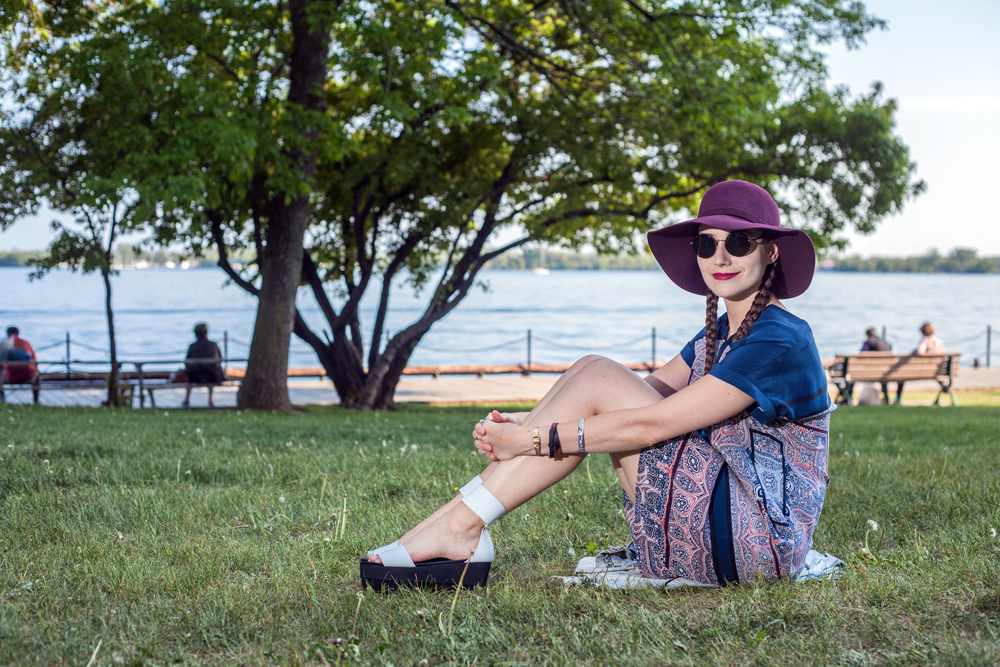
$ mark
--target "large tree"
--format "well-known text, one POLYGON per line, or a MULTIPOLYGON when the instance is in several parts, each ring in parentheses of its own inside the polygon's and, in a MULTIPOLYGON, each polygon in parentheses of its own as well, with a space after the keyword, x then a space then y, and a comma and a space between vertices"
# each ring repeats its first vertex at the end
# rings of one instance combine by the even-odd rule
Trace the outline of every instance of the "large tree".
POLYGON ((390 407, 396 382, 420 338, 468 294, 485 262, 503 251, 537 240, 616 251, 634 249, 643 232, 684 209, 693 210, 706 187, 733 176, 755 181, 774 191, 794 221, 811 232, 819 247, 843 244, 837 232, 849 225, 866 232, 920 189, 905 147, 893 133, 893 102, 882 100, 878 88, 861 98, 829 88, 818 44, 841 38, 856 47, 866 32, 881 25, 860 4, 832 0, 749 0, 742 2, 471 2, 424 0, 366 3, 237 6, 229 0, 117 7, 97 39, 79 43, 95 63, 106 59, 101 43, 129 43, 126 65, 146 112, 124 121, 162 138, 135 183, 142 196, 158 203, 155 226, 161 242, 186 241, 195 249, 216 245, 223 269, 260 302, 242 406, 288 407, 284 381, 290 329, 313 347, 347 406, 390 407), (427 306, 418 318, 386 340, 383 331, 392 279, 402 276, 427 287, 427 306), (324 337, 295 310, 295 289, 301 281, 309 286, 324 316, 324 337), (236 246, 256 249, 257 263, 243 274, 228 264, 227 253, 236 246), (374 322, 362 323, 358 308, 366 291, 380 290, 374 322), (504 227, 523 231, 514 241, 500 246, 495 239, 504 227))
MULTIPOLYGON (((160 3, 70 2, 35 3, 38 30, 14 30, 5 50, 28 62, 36 61, 51 69, 53 84, 113 106, 101 77, 109 76, 134 84, 128 92, 117 91, 134 98, 135 106, 118 119, 119 127, 156 140, 152 145, 142 144, 133 175, 141 200, 167 212, 180 200, 202 209, 219 201, 220 188, 249 192, 257 185, 254 215, 264 222, 260 225, 258 310, 246 377, 240 389, 239 404, 249 408, 290 409, 286 380, 289 341, 295 319, 295 296, 301 271, 303 239, 310 217, 310 191, 318 156, 324 143, 331 30, 339 10, 340 0, 291 0, 287 3, 181 2, 160 3)), ((95 148, 82 143, 82 152, 95 148)))

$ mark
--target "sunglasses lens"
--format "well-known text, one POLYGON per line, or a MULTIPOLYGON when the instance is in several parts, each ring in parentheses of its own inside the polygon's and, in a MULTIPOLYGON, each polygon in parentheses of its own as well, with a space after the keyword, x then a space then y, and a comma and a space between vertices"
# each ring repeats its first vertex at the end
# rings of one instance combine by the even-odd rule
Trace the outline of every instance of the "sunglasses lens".
POLYGON ((692 242, 692 245, 696 254, 703 259, 711 258, 715 254, 716 242, 712 236, 705 234, 697 234, 692 242))
POLYGON ((725 242, 726 251, 736 257, 743 257, 750 253, 755 246, 753 242, 748 235, 740 231, 730 233, 725 242))

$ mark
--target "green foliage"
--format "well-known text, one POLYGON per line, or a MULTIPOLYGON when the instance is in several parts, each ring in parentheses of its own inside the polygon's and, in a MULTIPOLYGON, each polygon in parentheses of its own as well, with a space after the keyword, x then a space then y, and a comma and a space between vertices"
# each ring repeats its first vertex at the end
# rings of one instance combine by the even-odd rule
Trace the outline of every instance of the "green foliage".
POLYGON ((860 271, 922 273, 1000 273, 1000 257, 979 257, 974 249, 956 248, 945 257, 933 249, 921 257, 877 257, 865 258, 854 256, 837 259, 833 271, 860 271))
POLYGON ((591 455, 590 477, 584 468, 492 526, 498 556, 487 589, 458 593, 451 634, 445 636, 454 595, 419 590, 359 599, 357 560, 365 550, 397 538, 475 474, 482 462, 469 445, 469 432, 485 408, 407 407, 389 414, 314 407, 302 415, 203 411, 123 410, 0 406, 0 628, 0 661, 7 665, 86 664, 100 639, 96 664, 421 664, 485 664, 682 665, 995 664, 1000 660, 1000 538, 1000 485, 996 473, 1000 420, 995 393, 990 408, 863 407, 838 409, 832 417, 830 484, 814 545, 848 562, 839 581, 655 592, 556 588, 548 584, 549 575, 570 573, 578 557, 628 540, 619 486, 607 457, 591 455))
MULTIPOLYGON (((357 376, 337 388, 349 403, 368 379, 382 387, 389 367, 400 369, 423 334, 466 296, 486 262, 517 246, 540 241, 574 250, 588 244, 604 254, 635 253, 646 231, 696 211, 703 190, 722 179, 745 178, 771 189, 794 224, 809 231, 820 250, 843 246, 845 227, 867 232, 923 189, 904 143, 894 133, 895 101, 883 99, 879 86, 860 96, 828 88, 821 44, 841 39, 854 48, 883 23, 858 3, 841 0, 765 0, 526 3, 509 0, 480 4, 426 0, 303 2, 309 21, 332 25, 322 104, 309 107, 289 98, 297 47, 304 44, 284 3, 169 0, 159 3, 39 4, 44 31, 21 31, 11 38, 4 87, 32 121, 10 116, 0 126, 32 131, 57 165, 72 166, 70 184, 81 205, 106 206, 116 200, 135 207, 127 223, 152 228, 157 243, 184 243, 197 255, 214 246, 225 269, 245 289, 256 294, 269 249, 286 260, 300 249, 283 247, 289 205, 308 193, 308 256, 303 274, 325 315, 326 339, 299 320, 295 331, 313 347, 326 367, 357 376), (382 342, 389 292, 383 292, 373 327, 361 327, 357 307, 368 288, 401 277, 430 288, 425 309, 413 322, 382 342), (253 250, 258 264, 242 272, 226 263, 228 251, 253 250), (315 175, 303 168, 303 156, 315 153, 315 175), (366 362, 362 328, 372 329, 366 362)), ((33 208, 43 191, 12 165, 17 140, 0 138, 0 225, 33 208)), ((87 252, 69 237, 59 244, 82 267, 87 252)))

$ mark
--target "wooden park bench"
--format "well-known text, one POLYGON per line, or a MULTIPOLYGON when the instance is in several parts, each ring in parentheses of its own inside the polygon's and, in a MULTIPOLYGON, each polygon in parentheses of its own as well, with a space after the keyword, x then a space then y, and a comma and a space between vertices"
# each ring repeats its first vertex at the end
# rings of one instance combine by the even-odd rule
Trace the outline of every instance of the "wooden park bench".
POLYGON ((839 355, 828 369, 830 380, 838 389, 837 401, 851 405, 854 386, 857 382, 874 382, 879 383, 924 380, 934 380, 938 382, 940 389, 933 404, 938 405, 942 395, 947 393, 953 406, 957 404, 952 388, 954 380, 958 373, 961 353, 948 353, 921 355, 909 354, 904 355, 891 352, 861 352, 851 354, 839 355))
MULTIPOLYGON (((19 383, 9 383, 0 381, 0 403, 5 401, 5 391, 22 389, 27 390, 38 390, 39 394, 42 389, 90 389, 106 386, 107 378, 107 373, 83 372, 74 371, 72 372, 40 372, 30 381, 19 383)), ((136 379, 136 374, 121 372, 120 381, 127 394, 131 392, 132 385, 136 379)), ((15 362, 4 362, 10 364, 15 362)), ((36 362, 41 364, 46 362, 36 362)))
MULTIPOLYGON (((205 387, 234 386, 240 385, 246 374, 246 370, 242 368, 229 368, 225 370, 225 382, 207 384, 180 382, 173 382, 169 379, 173 373, 169 371, 142 371, 142 363, 136 363, 137 373, 131 374, 136 376, 135 382, 140 391, 140 407, 145 407, 145 396, 148 395, 152 407, 156 408, 154 392, 163 389, 183 389, 205 387)), ((311 378, 323 378, 327 376, 324 368, 289 368, 287 374, 288 379, 311 378)), ((212 362, 221 360, 194 360, 204 362, 212 362)))

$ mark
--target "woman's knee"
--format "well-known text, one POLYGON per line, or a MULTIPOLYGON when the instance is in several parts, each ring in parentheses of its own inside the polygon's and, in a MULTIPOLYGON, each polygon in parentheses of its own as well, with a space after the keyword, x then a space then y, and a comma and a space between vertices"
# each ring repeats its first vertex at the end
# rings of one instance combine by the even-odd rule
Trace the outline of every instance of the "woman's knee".
POLYGON ((571 370, 580 370, 594 362, 606 359, 606 358, 599 355, 591 354, 592 355, 587 355, 579 359, 571 366, 571 370))
POLYGON ((605 377, 621 374, 635 375, 629 369, 622 364, 609 358, 598 355, 589 355, 584 359, 591 359, 583 370, 589 374, 605 377))

